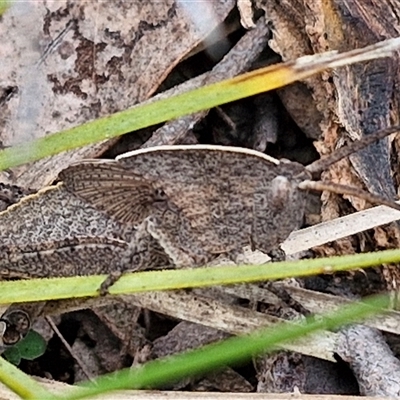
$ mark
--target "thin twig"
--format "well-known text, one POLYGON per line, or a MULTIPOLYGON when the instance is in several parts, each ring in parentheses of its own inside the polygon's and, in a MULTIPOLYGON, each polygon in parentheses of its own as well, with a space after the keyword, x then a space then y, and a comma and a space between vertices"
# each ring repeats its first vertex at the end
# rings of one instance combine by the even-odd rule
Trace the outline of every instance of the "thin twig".
POLYGON ((50 316, 46 316, 45 319, 51 328, 58 337, 72 357, 76 362, 79 366, 86 377, 88 379, 92 381, 93 381, 93 378, 82 361, 81 360, 75 353, 71 346, 69 344, 65 339, 59 330, 50 316))

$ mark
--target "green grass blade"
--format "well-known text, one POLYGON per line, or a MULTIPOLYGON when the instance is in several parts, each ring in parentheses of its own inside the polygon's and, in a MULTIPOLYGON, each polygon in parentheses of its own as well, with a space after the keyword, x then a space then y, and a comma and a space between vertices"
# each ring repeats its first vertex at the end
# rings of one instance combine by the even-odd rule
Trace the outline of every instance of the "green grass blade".
POLYGON ((237 365, 249 360, 253 356, 274 349, 279 344, 285 341, 290 341, 320 329, 333 329, 351 321, 369 316, 388 306, 389 302, 389 296, 378 296, 364 302, 347 306, 317 321, 312 321, 294 326, 290 324, 282 324, 272 329, 270 328, 262 330, 247 336, 231 338, 222 342, 205 346, 200 349, 154 361, 133 369, 120 371, 100 377, 93 382, 87 383, 83 389, 78 389, 71 394, 59 398, 73 400, 88 397, 98 394, 117 390, 157 388, 169 383, 191 376, 201 375, 227 365, 237 365))
POLYGON ((0 381, 10 389, 24 399, 41 400, 49 399, 53 399, 54 395, 46 390, 37 382, 32 378, 21 371, 15 366, 7 361, 0 357, 0 381))
MULTIPOLYGON (((400 262, 400 250, 388 250, 384 251, 354 255, 288 262, 271 263, 263 265, 227 266, 177 270, 149 271, 125 274, 109 290, 110 294, 118 295, 148 291, 177 289, 252 282, 314 275, 369 267, 383 264, 400 262)), ((98 295, 97 290, 107 276, 101 275, 96 276, 44 279, 35 279, 15 281, 6 281, 0 282, 0 304, 85 297, 98 295)))
POLYGON ((8 8, 12 5, 12 1, 10 0, 0 0, 0 16, 6 12, 8 8))
POLYGON ((107 139, 185 115, 207 109, 266 91, 275 89, 299 80, 309 77, 330 67, 336 67, 379 57, 388 56, 390 52, 400 46, 400 39, 392 39, 381 43, 342 54, 338 54, 333 52, 304 57, 292 62, 271 66, 247 73, 234 78, 213 84, 179 95, 135 107, 67 130, 9 148, 0 151, 0 170, 6 169, 53 155, 63 151, 70 150, 107 139))
POLYGON ((100 377, 93 382, 82 384, 83 388, 77 386, 67 395, 56 396, 45 390, 34 380, 19 370, 15 366, 0 358, 0 381, 24 399, 66 399, 70 400, 91 397, 97 394, 126 389, 135 389, 159 387, 168 383, 191 376, 200 375, 227 365, 237 365, 248 360, 255 355, 272 350, 283 341, 292 341, 317 330, 336 328, 351 321, 365 318, 379 312, 388 307, 390 300, 389 296, 377 296, 361 303, 356 303, 342 308, 327 316, 317 320, 308 321, 303 324, 295 325, 287 323, 281 324, 276 327, 261 330, 249 335, 231 338, 222 342, 205 346, 200 349, 154 361, 137 368, 120 371, 100 377))

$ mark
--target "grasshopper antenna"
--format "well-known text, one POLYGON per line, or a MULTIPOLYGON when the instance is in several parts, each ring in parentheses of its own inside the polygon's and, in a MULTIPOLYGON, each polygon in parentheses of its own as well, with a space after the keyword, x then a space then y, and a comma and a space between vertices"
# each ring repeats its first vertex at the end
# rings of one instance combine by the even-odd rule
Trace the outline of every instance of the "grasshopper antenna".
POLYGON ((321 173, 333 164, 348 156, 361 150, 375 142, 386 137, 393 133, 400 132, 400 125, 396 125, 376 132, 370 135, 363 137, 361 140, 355 141, 348 145, 306 166, 306 170, 310 172, 313 177, 319 177, 321 173))
POLYGON ((363 199, 373 204, 378 205, 384 205, 395 209, 400 211, 400 204, 379 195, 374 194, 366 191, 361 190, 355 187, 328 182, 318 181, 306 180, 298 184, 298 189, 304 190, 327 191, 338 194, 344 194, 349 195, 363 199))

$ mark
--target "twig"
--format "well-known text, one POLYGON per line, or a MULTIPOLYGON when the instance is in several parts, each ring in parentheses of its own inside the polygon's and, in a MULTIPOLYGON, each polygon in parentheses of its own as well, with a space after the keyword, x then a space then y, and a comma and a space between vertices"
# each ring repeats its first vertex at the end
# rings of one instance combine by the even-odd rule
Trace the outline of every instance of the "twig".
POLYGON ((93 378, 82 361, 81 360, 75 353, 71 346, 69 344, 65 339, 55 324, 50 316, 46 316, 45 318, 47 322, 51 328, 63 344, 72 357, 76 362, 79 366, 86 377, 88 379, 92 381, 93 381, 93 378))

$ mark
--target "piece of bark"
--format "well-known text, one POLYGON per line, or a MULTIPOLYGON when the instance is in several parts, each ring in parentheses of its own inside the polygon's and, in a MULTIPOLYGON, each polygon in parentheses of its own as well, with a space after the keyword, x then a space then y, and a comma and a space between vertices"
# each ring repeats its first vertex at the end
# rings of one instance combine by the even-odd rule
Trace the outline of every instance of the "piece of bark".
POLYGON ((121 355, 123 352, 129 354, 133 359, 135 355, 147 342, 144 336, 143 328, 139 325, 138 320, 143 310, 128 303, 117 300, 106 306, 93 308, 93 312, 107 327, 113 334, 117 338, 121 341, 122 344, 121 355))
MULTIPOLYGON (((273 35, 270 45, 285 60, 307 54, 318 53, 329 50, 338 50, 343 51, 361 47, 381 40, 382 36, 388 38, 397 36, 399 21, 394 14, 388 14, 385 7, 377 6, 374 1, 355 1, 348 3, 332 1, 298 0, 294 2, 263 1, 259 0, 258 5, 265 10, 272 27, 273 35)), ((394 85, 398 78, 395 56, 390 59, 375 60, 367 63, 357 64, 322 74, 323 80, 319 77, 306 81, 318 109, 322 111, 324 117, 321 123, 324 135, 335 135, 334 124, 339 123, 354 138, 389 125, 389 117, 394 91, 394 85), (334 95, 335 90, 338 94, 336 99, 334 95), (333 78, 332 84, 327 80, 333 78)), ((383 141, 378 144, 352 156, 352 162, 361 178, 370 190, 393 196, 393 183, 390 178, 388 145, 383 141), (378 152, 379 156, 373 157, 378 152)), ((391 116, 398 121, 398 115, 391 116)), ((399 3, 395 0, 388 3, 399 3)))
POLYGON ((101 322, 95 314, 89 310, 84 310, 69 314, 64 317, 66 320, 71 319, 80 323, 80 328, 77 335, 89 343, 93 353, 100 364, 101 368, 104 372, 112 372, 129 366, 131 362, 131 359, 127 353, 125 343, 115 336, 109 328, 101 322))
POLYGON ((180 323, 175 327, 165 336, 159 338, 154 341, 152 350, 155 357, 158 358, 196 348, 209 343, 224 339, 231 336, 225 332, 207 327, 202 325, 185 321, 180 323))
MULTIPOLYGON (((91 2, 61 1, 49 3, 36 2, 27 4, 16 3, 1 17, 0 32, 4 40, 0 50, 2 113, 0 119, 3 145, 11 145, 75 126, 96 118, 125 109, 148 98, 174 66, 224 20, 234 5, 234 1, 212 2, 202 12, 203 24, 199 26, 192 22, 178 2, 170 0, 161 3, 103 2, 91 2)), ((56 177, 57 173, 71 162, 86 157, 96 157, 109 146, 111 142, 104 142, 65 153, 13 170, 13 182, 23 187, 40 188, 48 184, 56 177)), ((7 181, 9 177, 3 173, 0 178, 7 181)))
POLYGON ((207 375, 206 377, 195 383, 190 386, 193 391, 210 392, 219 392, 242 393, 247 393, 255 391, 252 385, 244 377, 234 370, 230 368, 227 368, 222 371, 212 374, 207 375))
MULTIPOLYGON (((251 65, 256 59, 267 44, 269 30, 263 17, 258 20, 255 28, 245 34, 226 56, 211 71, 203 76, 201 80, 196 80, 197 84, 193 87, 199 87, 225 79, 231 78, 249 69, 251 65)), ((142 147, 146 148, 150 147, 170 144, 174 144, 183 138, 193 127, 198 122, 207 115, 208 111, 203 111, 195 114, 182 117, 165 125, 154 132, 152 136, 142 147)))
MULTIPOLYGON (((269 44, 284 60, 292 59, 301 55, 319 53, 329 50, 337 50, 342 51, 361 47, 385 38, 397 37, 400 29, 400 18, 394 11, 400 6, 399 0, 388 0, 383 2, 356 0, 349 2, 310 0, 299 0, 288 2, 257 0, 257 7, 264 9, 273 34, 269 44)), ((375 60, 324 72, 319 76, 304 81, 314 100, 314 105, 321 114, 320 126, 324 142, 315 143, 320 154, 328 153, 343 144, 345 134, 349 134, 352 139, 369 134, 374 130, 395 123, 400 119, 398 86, 399 78, 398 55, 394 54, 391 58, 375 60)), ((391 168, 390 140, 386 139, 368 148, 333 166, 323 174, 325 180, 358 187, 366 186, 368 190, 382 194, 389 198, 394 198, 396 194, 391 168)), ((320 254, 347 254, 379 248, 398 248, 400 244, 400 230, 398 224, 392 224, 374 231, 374 235, 364 235, 341 240, 318 249, 320 254)), ((322 220, 333 219, 353 211, 352 207, 339 196, 323 193, 322 220)), ((400 277, 397 267, 385 266, 381 270, 381 275, 386 280, 387 289, 397 288, 400 277)), ((356 199, 352 196, 342 196, 350 201, 355 209, 364 209, 367 205, 365 200, 356 199)))
MULTIPOLYGON (((333 77, 335 86, 338 93, 337 112, 340 122, 352 138, 358 138, 363 135, 367 135, 390 124, 390 118, 399 119, 398 111, 393 114, 392 107, 392 99, 394 95, 395 83, 398 79, 397 55, 391 58, 383 59, 339 69, 333 77)), ((335 18, 331 24, 325 26, 325 31, 328 31, 327 40, 331 48, 336 48, 341 51, 345 51, 351 48, 362 47, 382 39, 382 36, 387 38, 399 36, 394 27, 400 27, 399 20, 395 21, 383 8, 378 9, 372 1, 355 1, 350 4, 332 4, 331 12, 335 18), (375 20, 368 17, 375 14, 375 20)), ((389 142, 385 140, 351 156, 350 159, 354 168, 369 190, 391 197, 395 194, 390 168, 389 142)), ((318 31, 318 36, 324 33, 318 31)))
MULTIPOLYGON (((340 68, 332 75, 334 87, 338 94, 333 110, 340 124, 353 139, 370 134, 375 128, 387 126, 393 121, 399 121, 397 85, 399 80, 398 55, 394 54, 391 58, 340 68)), ((327 47, 342 50, 362 46, 385 38, 396 37, 400 28, 400 22, 395 13, 386 12, 390 7, 398 7, 400 3, 396 0, 378 3, 374 1, 356 1, 349 3, 329 2, 323 7, 315 2, 312 11, 318 21, 312 38, 314 49, 319 52, 327 47), (382 3, 388 4, 383 8, 382 3)), ((379 193, 389 198, 394 198, 396 194, 391 168, 390 140, 386 139, 350 156, 350 161, 344 161, 330 168, 324 175, 325 179, 360 187, 366 186, 369 191, 379 193)), ((363 236, 351 242, 344 240, 335 247, 335 254, 341 254, 368 246, 372 248, 398 248, 400 241, 399 223, 395 223, 374 231, 374 237, 366 241, 363 236)), ((323 219, 331 219, 345 207, 338 197, 324 194, 323 219)), ((397 267, 383 266, 382 275, 386 280, 388 289, 396 288, 400 279, 397 267)), ((325 138, 325 146, 329 148, 335 147, 341 132, 335 129, 326 131, 325 138)), ((357 210, 366 207, 365 201, 349 196, 345 196, 357 210)), ((325 254, 330 254, 327 246, 325 254)))
POLYGON ((338 341, 336 345, 336 351, 342 359, 348 363, 353 371, 358 382, 361 394, 365 396, 381 396, 396 397, 400 396, 400 361, 394 357, 389 347, 378 330, 361 325, 354 325, 342 329, 338 336, 338 341))
MULTIPOLYGON (((307 0, 297 0, 289 2, 283 2, 276 0, 258 0, 254 2, 257 7, 265 11, 265 17, 272 31, 272 37, 269 41, 270 48, 276 53, 280 55, 283 61, 294 60, 301 56, 314 54, 314 50, 310 41, 309 36, 313 34, 313 28, 312 23, 308 24, 309 20, 313 15, 310 16, 312 5, 309 5, 307 0)), ((313 118, 316 120, 321 120, 321 127, 325 128, 330 126, 330 122, 332 117, 332 102, 334 104, 331 85, 325 82, 329 77, 329 73, 325 72, 319 75, 309 78, 304 81, 311 94, 306 95, 309 101, 313 99, 315 105, 311 107, 316 107, 317 113, 313 118)), ((294 101, 290 102, 285 100, 286 95, 283 99, 289 113, 293 115, 297 115, 295 108, 291 112, 291 105, 294 101)))
MULTIPOLYGON (((168 334, 157 339, 153 343, 152 354, 154 358, 166 357, 167 356, 183 352, 190 349, 194 349, 210 343, 225 339, 230 335, 222 331, 198 324, 183 321, 173 328, 168 334)), ((189 378, 182 381, 174 383, 173 387, 176 389, 183 388, 193 381, 194 379, 189 378)), ((195 379, 199 379, 201 377, 196 377, 195 379)))
POLYGON ((240 21, 243 27, 247 29, 254 28, 255 26, 254 22, 253 21, 253 15, 252 4, 251 0, 237 0, 237 5, 240 15, 240 21))
POLYGON ((270 393, 291 393, 297 390, 304 394, 305 376, 305 372, 301 354, 288 352, 279 352, 268 356, 260 357, 257 362, 257 380, 258 378, 257 392, 270 393))
POLYGON ((299 127, 305 134, 308 138, 315 139, 319 139, 322 133, 321 124, 323 120, 323 115, 317 107, 316 103, 313 98, 310 89, 302 82, 297 82, 277 90, 277 94, 290 115, 299 127))

